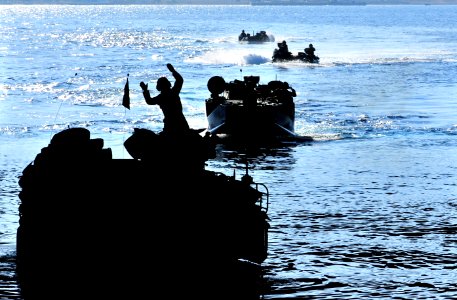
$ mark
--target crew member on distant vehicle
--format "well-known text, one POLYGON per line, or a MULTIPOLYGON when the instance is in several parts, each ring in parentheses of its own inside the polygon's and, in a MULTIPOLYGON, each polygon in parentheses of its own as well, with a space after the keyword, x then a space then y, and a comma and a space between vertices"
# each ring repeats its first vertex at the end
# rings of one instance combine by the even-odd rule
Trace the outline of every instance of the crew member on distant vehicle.
POLYGON ((282 59, 286 59, 291 57, 292 55, 290 51, 289 53, 288 46, 285 40, 284 39, 281 43, 277 43, 279 49, 278 50, 278 58, 282 59))
POLYGON ((316 50, 313 45, 314 44, 309 44, 308 48, 306 48, 304 49, 305 53, 309 56, 310 59, 315 59, 316 57, 314 53, 316 50))
POLYGON ((243 40, 247 35, 245 32, 244 28, 239 36, 239 41, 243 40))

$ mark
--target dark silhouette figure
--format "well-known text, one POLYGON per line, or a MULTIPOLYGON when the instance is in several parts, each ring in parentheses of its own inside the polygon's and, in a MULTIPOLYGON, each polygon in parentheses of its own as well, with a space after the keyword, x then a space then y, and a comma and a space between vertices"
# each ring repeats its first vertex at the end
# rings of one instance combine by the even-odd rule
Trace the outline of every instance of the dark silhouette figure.
POLYGON ((241 34, 239 36, 239 41, 242 41, 247 35, 245 32, 245 30, 242 30, 241 34))
POLYGON ((278 43, 279 50, 281 54, 285 57, 289 57, 291 54, 291 52, 289 52, 288 46, 286 42, 287 41, 282 41, 282 43, 278 43))
POLYGON ((293 104, 293 97, 297 97, 295 89, 291 87, 288 83, 288 82, 277 81, 273 81, 269 83, 269 86, 271 90, 273 96, 283 103, 288 103, 293 104))
POLYGON ((162 77, 157 80, 156 88, 160 93, 152 98, 148 89, 148 85, 143 82, 139 83, 143 90, 143 95, 147 104, 152 105, 159 105, 164 115, 164 128, 162 133, 168 135, 181 135, 187 133, 190 129, 182 110, 182 105, 179 94, 183 85, 183 77, 176 71, 172 65, 168 63, 167 67, 175 79, 173 87, 170 82, 166 77, 162 77))
POLYGON ((310 59, 315 59, 316 57, 314 53, 316 50, 313 45, 314 44, 309 44, 309 47, 304 49, 305 53, 309 56, 310 59))
POLYGON ((286 41, 281 41, 283 42, 277 43, 278 48, 274 50, 273 57, 273 61, 281 60, 290 59, 292 58, 292 54, 289 50, 286 41))
POLYGON ((124 142, 124 146, 133 158, 146 161, 153 161, 157 164, 166 164, 169 169, 184 169, 192 171, 204 169, 204 165, 207 160, 215 157, 215 141, 208 132, 203 138, 200 134, 204 129, 191 129, 183 113, 182 105, 179 94, 183 85, 183 78, 174 68, 171 64, 167 64, 167 67, 175 79, 175 82, 173 86, 166 77, 162 77, 157 80, 156 88, 160 93, 152 98, 147 85, 143 82, 140 83, 146 103, 150 105, 159 105, 162 110, 164 117, 164 126, 163 130, 159 135, 149 130, 141 128, 135 128, 134 133, 131 137, 124 142), (162 159, 157 160, 158 156, 162 159))

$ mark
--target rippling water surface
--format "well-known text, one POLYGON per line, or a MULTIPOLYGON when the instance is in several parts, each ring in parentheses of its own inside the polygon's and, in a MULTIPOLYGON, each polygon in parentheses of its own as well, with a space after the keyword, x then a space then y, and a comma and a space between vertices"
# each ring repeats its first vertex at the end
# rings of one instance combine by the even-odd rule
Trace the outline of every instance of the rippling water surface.
POLYGON ((153 87, 157 78, 168 73, 165 63, 172 63, 185 79, 181 96, 186 117, 193 128, 206 128, 204 100, 210 96, 205 84, 211 76, 219 75, 230 81, 246 75, 259 75, 262 83, 277 79, 286 81, 297 90, 295 132, 313 137, 316 141, 263 149, 219 147, 217 158, 209 162, 207 168, 242 177, 247 158, 253 179, 267 185, 271 194, 268 214, 271 220, 268 257, 264 264, 264 299, 304 298, 309 299, 447 299, 457 298, 457 140, 457 20, 457 6, 302 6, 296 7, 204 6, 12 6, 0 6, 0 276, 0 298, 21 299, 14 272, 16 235, 20 189, 17 182, 22 171, 49 142, 53 134, 67 127, 80 126, 89 128, 93 137, 102 138, 116 158, 129 158, 122 145, 136 127, 162 130, 161 110, 144 104, 138 82, 145 81, 153 87), (254 45, 238 44, 237 37, 242 28, 249 32, 265 30, 279 41, 286 40, 292 52, 302 51, 309 43, 313 43, 321 60, 319 65, 296 63, 270 63, 276 43, 254 45), (131 110, 121 107, 123 87, 128 75, 130 83, 131 110))

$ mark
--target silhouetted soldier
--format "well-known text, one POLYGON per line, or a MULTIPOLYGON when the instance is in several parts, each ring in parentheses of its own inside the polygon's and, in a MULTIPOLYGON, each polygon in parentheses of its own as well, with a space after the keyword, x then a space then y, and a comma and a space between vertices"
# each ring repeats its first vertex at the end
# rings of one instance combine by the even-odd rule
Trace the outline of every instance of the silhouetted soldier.
POLYGON ((172 88, 170 81, 166 77, 162 77, 157 80, 156 88, 160 93, 158 96, 151 97, 148 89, 148 85, 141 81, 140 85, 143 90, 143 95, 147 104, 152 105, 158 105, 162 110, 164 117, 164 126, 163 133, 167 135, 181 135, 189 132, 189 126, 182 110, 182 105, 179 94, 183 85, 183 78, 174 68, 171 64, 167 64, 167 67, 175 79, 175 82, 172 88))
POLYGON ((242 30, 241 34, 239 36, 239 41, 242 41, 247 35, 245 32, 245 30, 242 30))
POLYGON ((304 49, 305 53, 308 55, 310 59, 314 59, 315 58, 315 54, 314 53, 316 49, 313 46, 313 44, 309 44, 309 47, 304 49))
POLYGON ((279 49, 278 50, 279 57, 278 58, 282 59, 286 59, 291 58, 292 55, 288 48, 286 41, 282 41, 281 43, 277 43, 279 49))

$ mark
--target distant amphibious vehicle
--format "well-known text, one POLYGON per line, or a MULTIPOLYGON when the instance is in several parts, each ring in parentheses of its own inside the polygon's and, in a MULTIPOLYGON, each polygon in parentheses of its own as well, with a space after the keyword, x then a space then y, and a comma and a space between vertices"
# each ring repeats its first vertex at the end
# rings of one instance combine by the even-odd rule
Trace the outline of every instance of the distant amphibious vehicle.
POLYGON ((316 49, 314 47, 311 43, 306 49, 305 47, 304 52, 299 52, 294 56, 288 49, 286 41, 282 41, 281 43, 277 43, 278 47, 274 50, 272 58, 272 62, 280 62, 295 61, 299 61, 309 63, 319 63, 320 58, 314 54, 316 49))
POLYGON ((272 57, 272 62, 285 62, 296 61, 308 63, 312 63, 316 64, 320 62, 320 58, 317 56, 312 56, 312 57, 308 55, 304 52, 298 52, 297 55, 283 55, 279 53, 275 50, 275 51, 272 57))
POLYGON ((248 33, 244 33, 244 29, 241 34, 240 34, 238 38, 239 42, 244 43, 259 43, 274 42, 275 40, 274 36, 273 35, 269 35, 264 31, 257 32, 257 33, 252 35, 248 33))

